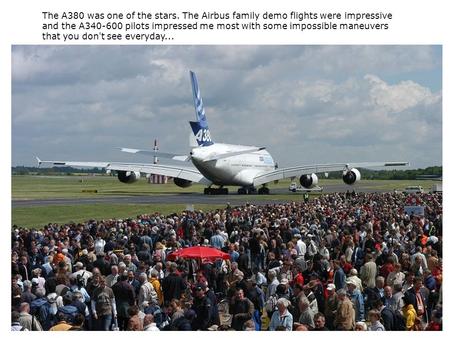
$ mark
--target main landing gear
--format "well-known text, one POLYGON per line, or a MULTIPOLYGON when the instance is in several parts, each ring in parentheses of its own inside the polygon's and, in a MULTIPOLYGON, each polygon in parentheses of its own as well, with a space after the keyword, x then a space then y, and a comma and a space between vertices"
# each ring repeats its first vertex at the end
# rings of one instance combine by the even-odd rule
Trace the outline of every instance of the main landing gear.
POLYGON ((254 187, 242 187, 238 189, 237 193, 241 195, 244 194, 254 194, 258 193, 260 195, 265 194, 269 194, 270 192, 269 188, 265 186, 264 186, 256 190, 256 188, 254 187))
POLYGON ((204 189, 204 194, 207 195, 228 195, 228 188, 222 188, 224 187, 217 188, 213 188, 209 187, 204 189))

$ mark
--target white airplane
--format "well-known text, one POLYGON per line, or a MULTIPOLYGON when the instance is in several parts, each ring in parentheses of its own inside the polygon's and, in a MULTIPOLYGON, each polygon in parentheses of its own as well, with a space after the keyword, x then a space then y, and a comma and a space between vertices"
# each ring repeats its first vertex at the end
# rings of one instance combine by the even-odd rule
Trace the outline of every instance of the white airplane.
POLYGON ((239 186, 238 193, 243 194, 257 193, 262 194, 269 194, 267 183, 287 178, 299 177, 299 184, 306 189, 317 187, 318 183, 317 173, 323 173, 342 170, 342 179, 346 184, 351 185, 360 180, 361 175, 357 168, 404 166, 409 162, 378 162, 318 164, 279 168, 267 150, 263 147, 248 146, 217 143, 213 142, 207 121, 195 73, 190 70, 190 76, 197 121, 191 121, 190 125, 192 129, 196 144, 191 144, 192 148, 189 155, 181 155, 130 148, 119 148, 124 152, 136 154, 144 154, 172 159, 186 162, 190 160, 195 167, 142 163, 96 162, 62 161, 48 161, 40 160, 37 156, 38 164, 46 163, 59 166, 90 167, 104 168, 108 172, 115 171, 121 183, 134 183, 140 178, 141 174, 156 174, 172 177, 176 185, 183 188, 189 187, 193 182, 203 184, 207 186, 204 190, 204 194, 228 194, 228 189, 224 186, 239 186))

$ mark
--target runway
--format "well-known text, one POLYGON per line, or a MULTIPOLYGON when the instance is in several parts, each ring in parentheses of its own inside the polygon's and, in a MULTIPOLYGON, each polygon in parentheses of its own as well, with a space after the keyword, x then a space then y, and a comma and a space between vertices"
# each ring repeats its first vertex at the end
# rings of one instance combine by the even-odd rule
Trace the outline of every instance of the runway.
MULTIPOLYGON (((271 188, 271 195, 238 195, 234 189, 230 191, 230 195, 205 195, 201 193, 158 194, 149 193, 149 195, 141 196, 114 196, 87 198, 42 199, 26 200, 12 200, 12 208, 21 207, 53 206, 58 205, 71 205, 94 204, 104 203, 107 204, 189 204, 224 204, 239 205, 249 203, 261 205, 287 202, 304 199, 301 193, 290 193, 287 188, 271 188)), ((346 192, 347 190, 359 192, 385 192, 389 190, 380 188, 379 183, 370 181, 366 181, 356 186, 350 186, 343 184, 328 185, 323 187, 323 193, 346 192)))

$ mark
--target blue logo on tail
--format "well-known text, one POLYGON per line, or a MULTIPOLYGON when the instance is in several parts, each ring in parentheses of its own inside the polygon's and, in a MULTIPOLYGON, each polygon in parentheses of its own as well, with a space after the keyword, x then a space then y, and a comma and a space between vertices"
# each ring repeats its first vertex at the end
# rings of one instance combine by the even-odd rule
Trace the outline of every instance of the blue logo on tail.
POLYGON ((191 82, 192 89, 193 95, 194 105, 196 112, 197 120, 206 123, 206 117, 202 99, 201 96, 200 91, 195 73, 191 71, 190 70, 191 82))
POLYGON ((196 112, 197 122, 190 122, 191 127, 196 139, 199 146, 208 146, 214 144, 211 138, 211 135, 208 126, 205 112, 198 84, 197 78, 194 72, 190 71, 191 82, 193 95, 194 105, 196 112))

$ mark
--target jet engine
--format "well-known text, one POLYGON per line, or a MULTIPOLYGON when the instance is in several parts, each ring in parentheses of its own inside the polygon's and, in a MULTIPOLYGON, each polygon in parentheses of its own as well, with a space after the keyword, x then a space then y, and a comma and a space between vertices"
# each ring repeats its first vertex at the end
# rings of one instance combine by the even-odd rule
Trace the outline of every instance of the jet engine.
POLYGON ((118 171, 118 178, 120 182, 130 184, 136 182, 140 177, 140 172, 126 171, 118 171))
POLYGON ((186 188, 192 185, 192 181, 187 180, 179 178, 174 178, 173 180, 175 185, 182 188, 186 188))
POLYGON ((312 173, 313 174, 307 174, 300 176, 300 181, 299 179, 300 185, 304 188, 309 189, 314 187, 318 185, 318 178, 316 174, 312 173))
POLYGON ((361 175, 359 171, 355 168, 343 172, 343 176, 342 178, 345 184, 346 183, 348 185, 353 185, 355 182, 360 180, 361 179, 361 175))

